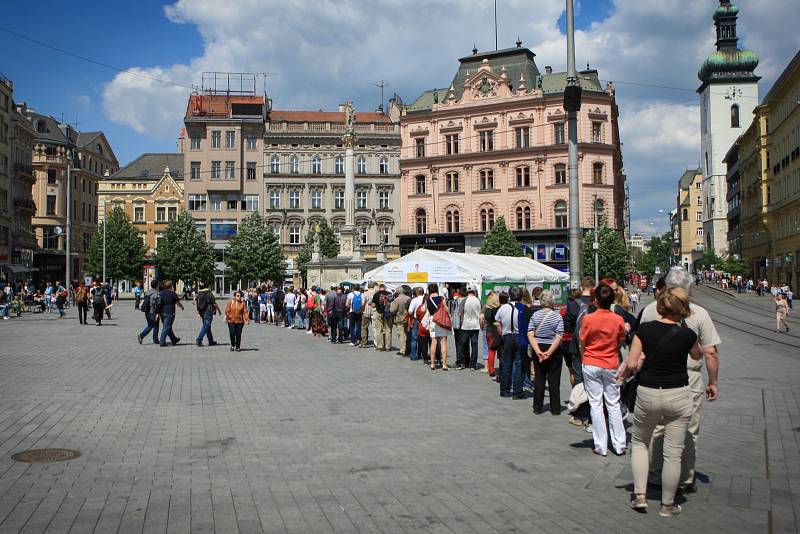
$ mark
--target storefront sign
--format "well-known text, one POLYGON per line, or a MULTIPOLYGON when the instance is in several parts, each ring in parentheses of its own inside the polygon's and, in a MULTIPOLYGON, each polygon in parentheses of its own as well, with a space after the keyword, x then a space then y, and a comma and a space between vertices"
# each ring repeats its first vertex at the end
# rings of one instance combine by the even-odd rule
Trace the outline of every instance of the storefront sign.
POLYGON ((211 240, 227 240, 231 237, 237 233, 237 225, 234 223, 211 223, 211 240))
POLYGON ((556 244, 554 251, 554 260, 559 261, 566 261, 566 246, 563 244, 556 244))

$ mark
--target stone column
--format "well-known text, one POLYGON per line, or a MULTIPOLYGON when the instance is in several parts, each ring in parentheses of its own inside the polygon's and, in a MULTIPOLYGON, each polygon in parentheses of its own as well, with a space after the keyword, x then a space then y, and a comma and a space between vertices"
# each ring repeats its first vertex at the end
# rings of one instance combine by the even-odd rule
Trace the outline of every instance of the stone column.
POLYGON ((354 133, 355 115, 351 102, 348 102, 345 109, 345 134, 342 139, 346 149, 345 162, 345 194, 344 198, 345 216, 345 223, 340 232, 340 258, 351 258, 354 262, 361 259, 360 239, 355 223, 355 176, 354 166, 355 162, 354 149, 357 139, 354 133))

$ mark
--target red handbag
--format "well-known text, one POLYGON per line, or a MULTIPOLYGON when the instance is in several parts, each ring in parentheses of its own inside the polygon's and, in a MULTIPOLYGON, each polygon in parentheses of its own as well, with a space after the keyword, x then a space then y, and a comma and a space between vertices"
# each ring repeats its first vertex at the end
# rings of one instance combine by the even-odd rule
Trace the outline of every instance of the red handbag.
POLYGON ((440 303, 435 312, 432 316, 432 321, 438 326, 447 330, 452 330, 452 321, 449 313, 444 305, 445 303, 443 297, 440 301, 440 303))

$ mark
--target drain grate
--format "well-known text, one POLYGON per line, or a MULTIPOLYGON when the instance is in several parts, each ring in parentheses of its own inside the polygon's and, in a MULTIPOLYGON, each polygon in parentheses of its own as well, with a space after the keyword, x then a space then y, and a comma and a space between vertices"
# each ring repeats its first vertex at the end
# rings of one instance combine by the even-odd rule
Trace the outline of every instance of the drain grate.
POLYGON ((48 463, 72 460, 79 457, 82 454, 76 450, 57 448, 50 448, 46 449, 33 449, 16 453, 11 457, 14 461, 26 463, 48 463))

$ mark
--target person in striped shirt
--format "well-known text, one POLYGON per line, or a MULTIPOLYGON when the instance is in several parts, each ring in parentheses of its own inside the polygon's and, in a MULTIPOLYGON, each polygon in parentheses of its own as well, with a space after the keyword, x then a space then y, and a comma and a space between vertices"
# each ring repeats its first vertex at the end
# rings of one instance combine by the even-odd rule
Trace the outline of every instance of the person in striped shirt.
POLYGON ((539 298, 541 308, 534 313, 528 325, 528 340, 533 351, 533 362, 535 371, 534 386, 533 413, 540 414, 543 407, 545 383, 548 382, 551 415, 560 415, 561 408, 560 401, 560 382, 562 362, 562 354, 560 348, 561 341, 564 334, 564 324, 561 314, 554 309, 554 300, 551 291, 544 291, 539 298))

